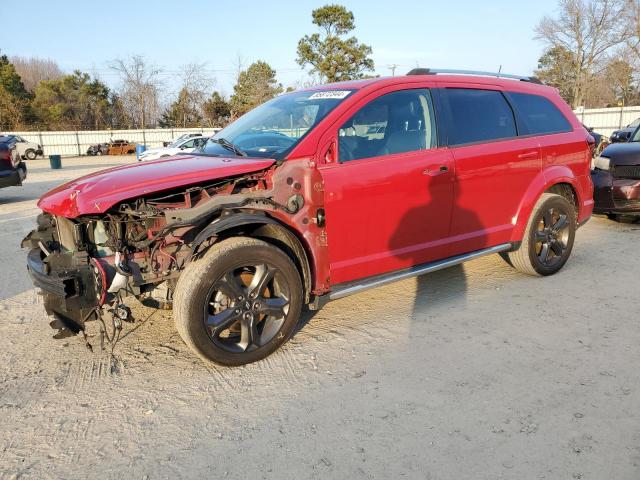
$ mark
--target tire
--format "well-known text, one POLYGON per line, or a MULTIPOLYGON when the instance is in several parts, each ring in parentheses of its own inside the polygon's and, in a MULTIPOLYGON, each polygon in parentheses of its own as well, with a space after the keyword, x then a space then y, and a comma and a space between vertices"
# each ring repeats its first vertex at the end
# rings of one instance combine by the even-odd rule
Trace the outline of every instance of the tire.
POLYGON ((506 254, 505 260, 518 271, 533 276, 547 276, 557 273, 565 264, 570 256, 573 247, 577 225, 575 210, 574 206, 565 198, 557 194, 545 193, 540 198, 534 208, 526 228, 523 240, 518 250, 506 254))
POLYGON ((234 237, 213 245, 203 257, 190 263, 179 277, 173 301, 174 318, 177 330, 186 344, 205 360, 228 366, 239 366, 260 360, 271 354, 289 339, 298 323, 302 307, 303 291, 300 275, 292 260, 281 250, 263 241, 245 237, 234 237), (265 279, 261 286, 252 287, 255 282, 260 283, 260 279, 265 279))
POLYGON ((95 154, 97 156, 102 156, 103 154, 104 153, 100 150, 97 150, 95 154))
POLYGON ((27 149, 29 150, 26 150, 25 155, 26 159, 30 160, 34 160, 37 158, 37 154, 35 150, 31 149, 27 149))

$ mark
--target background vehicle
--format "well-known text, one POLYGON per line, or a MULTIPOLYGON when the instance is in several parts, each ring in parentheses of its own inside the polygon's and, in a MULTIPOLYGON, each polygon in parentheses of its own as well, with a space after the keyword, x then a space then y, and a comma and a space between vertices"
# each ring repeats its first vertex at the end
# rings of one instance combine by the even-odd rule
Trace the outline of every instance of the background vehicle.
POLYGON ((559 272, 571 254, 577 227, 589 219, 593 208, 590 162, 594 141, 555 90, 527 77, 469 72, 466 76, 419 68, 406 76, 339 83, 281 95, 246 114, 216 134, 198 152, 159 162, 145 162, 107 170, 60 186, 41 198, 38 227, 22 242, 28 253, 28 268, 35 284, 44 291, 44 304, 62 335, 81 332, 87 320, 110 321, 116 331, 130 316, 122 298, 127 295, 173 305, 175 324, 184 341, 204 359, 228 365, 241 365, 264 358, 288 340, 294 331, 303 305, 316 310, 326 301, 498 252, 512 266, 529 275, 544 276, 559 272))
POLYGON ((628 143, 618 143, 608 146, 598 157, 594 158, 592 174, 595 204, 594 212, 608 215, 612 219, 617 219, 622 216, 631 216, 640 218, 640 129, 638 127, 628 143))
POLYGON ((107 153, 109 155, 116 155, 135 154, 136 144, 125 140, 114 140, 109 143, 107 153))
POLYGON ((6 135, 2 138, 12 138, 15 144, 16 149, 22 159, 34 160, 39 156, 44 156, 44 152, 42 146, 36 143, 27 141, 22 137, 18 135, 6 135))
POLYGON ((163 146, 166 147, 170 145, 190 138, 203 136, 203 134, 199 133, 188 133, 181 135, 173 140, 163 142, 163 146))
POLYGON ((26 178, 27 172, 26 164, 22 160, 17 147, 18 142, 15 136, 0 136, 0 188, 12 186, 20 186, 26 178))
POLYGON ((108 154, 109 150, 109 144, 107 143, 101 143, 97 144, 94 144, 89 146, 86 153, 88 156, 104 155, 108 154))
POLYGON ((631 137, 636 129, 640 126, 640 117, 630 124, 625 128, 618 130, 614 131, 610 137, 611 143, 628 142, 631 137))
POLYGON ((166 147, 155 148, 144 151, 140 156, 139 160, 142 161, 163 158, 183 153, 189 153, 202 146, 205 144, 208 138, 201 135, 200 136, 192 137, 180 140, 178 140, 166 147))

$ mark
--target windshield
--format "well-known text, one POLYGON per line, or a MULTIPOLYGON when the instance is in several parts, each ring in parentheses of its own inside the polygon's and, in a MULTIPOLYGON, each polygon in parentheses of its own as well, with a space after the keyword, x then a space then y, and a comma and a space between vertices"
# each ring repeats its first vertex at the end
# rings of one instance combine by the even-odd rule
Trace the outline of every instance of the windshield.
POLYGON ((632 135, 631 139, 628 141, 633 142, 640 142, 640 128, 636 128, 636 129, 632 135))
POLYGON ((223 146, 224 141, 231 144, 249 157, 255 157, 281 159, 318 123, 353 91, 349 90, 326 90, 324 91, 310 91, 287 94, 277 97, 263 104, 239 118, 212 137, 199 152, 203 154, 226 156, 233 153, 233 149, 223 146))
POLYGON ((628 128, 638 128, 636 127, 640 126, 640 118, 639 118, 635 120, 635 121, 628 125, 628 128))

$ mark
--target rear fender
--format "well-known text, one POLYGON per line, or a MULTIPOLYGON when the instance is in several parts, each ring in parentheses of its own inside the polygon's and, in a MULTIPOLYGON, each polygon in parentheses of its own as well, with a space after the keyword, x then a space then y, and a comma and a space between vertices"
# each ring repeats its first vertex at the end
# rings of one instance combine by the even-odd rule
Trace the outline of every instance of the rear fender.
POLYGON ((516 242, 522 241, 527 224, 537 201, 541 196, 545 192, 554 185, 563 183, 571 185, 576 195, 579 208, 578 221, 582 220, 583 214, 584 196, 582 186, 569 167, 561 165, 556 165, 542 171, 536 176, 523 196, 515 216, 513 220, 514 224, 511 241, 516 242))

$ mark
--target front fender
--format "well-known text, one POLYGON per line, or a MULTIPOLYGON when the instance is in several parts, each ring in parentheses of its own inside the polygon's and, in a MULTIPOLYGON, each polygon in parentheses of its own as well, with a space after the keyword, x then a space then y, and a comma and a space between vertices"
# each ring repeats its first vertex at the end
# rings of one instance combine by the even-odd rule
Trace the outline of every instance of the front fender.
MULTIPOLYGON (((578 203, 578 222, 580 223, 590 216, 593 205, 592 195, 585 191, 588 187, 585 180, 575 176, 573 172, 569 167, 562 165, 554 165, 538 173, 523 196, 514 219, 514 227, 511 240, 513 242, 518 242, 522 240, 528 222, 534 207, 541 195, 555 185, 560 184, 567 184, 572 187, 576 195, 576 199, 578 203)), ((589 177, 588 182, 591 181, 589 177)))

